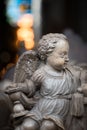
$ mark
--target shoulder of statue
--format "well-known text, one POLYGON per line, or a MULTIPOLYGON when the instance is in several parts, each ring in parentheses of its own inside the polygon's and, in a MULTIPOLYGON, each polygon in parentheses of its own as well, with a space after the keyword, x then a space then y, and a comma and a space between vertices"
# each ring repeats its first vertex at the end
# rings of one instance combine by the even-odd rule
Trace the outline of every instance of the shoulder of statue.
POLYGON ((44 78, 45 74, 44 67, 44 65, 43 65, 39 67, 34 73, 32 77, 33 82, 34 81, 38 81, 44 78))

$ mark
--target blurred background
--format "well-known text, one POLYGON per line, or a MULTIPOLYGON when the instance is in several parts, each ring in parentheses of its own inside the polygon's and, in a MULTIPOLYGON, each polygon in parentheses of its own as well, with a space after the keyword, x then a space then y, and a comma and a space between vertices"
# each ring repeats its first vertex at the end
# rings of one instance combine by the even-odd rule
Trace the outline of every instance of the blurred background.
POLYGON ((42 35, 49 33, 63 33, 68 37, 70 44, 70 58, 80 63, 83 62, 87 63, 87 4, 86 0, 0 0, 0 77, 2 78, 5 73, 7 70, 15 65, 19 56, 25 51, 31 49, 38 44, 38 42, 42 35))

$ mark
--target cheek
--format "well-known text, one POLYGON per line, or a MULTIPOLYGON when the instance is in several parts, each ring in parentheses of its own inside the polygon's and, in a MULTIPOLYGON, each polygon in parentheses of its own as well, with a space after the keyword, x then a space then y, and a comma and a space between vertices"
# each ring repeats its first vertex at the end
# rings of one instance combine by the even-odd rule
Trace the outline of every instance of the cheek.
POLYGON ((47 59, 47 61, 50 65, 54 63, 55 61, 53 56, 49 56, 47 59))
POLYGON ((65 62, 63 58, 59 58, 58 60, 58 64, 62 66, 62 64, 63 66, 65 62))
POLYGON ((64 59, 52 56, 50 56, 50 58, 49 56, 47 60, 48 62, 51 66, 55 67, 55 66, 60 68, 61 67, 64 65, 64 59))
POLYGON ((55 68, 56 65, 57 67, 57 59, 55 58, 53 57, 55 56, 51 56, 47 58, 47 60, 48 64, 54 68, 55 68))

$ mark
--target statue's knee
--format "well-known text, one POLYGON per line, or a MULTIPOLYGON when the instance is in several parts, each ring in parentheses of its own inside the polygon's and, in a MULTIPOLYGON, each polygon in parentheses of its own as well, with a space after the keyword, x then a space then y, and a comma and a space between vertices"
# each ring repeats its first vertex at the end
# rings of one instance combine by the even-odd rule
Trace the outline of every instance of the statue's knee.
POLYGON ((25 119, 21 126, 21 129, 19 130, 39 130, 39 125, 35 120, 28 118, 26 119, 25 119))
POLYGON ((56 124, 52 121, 48 120, 44 120, 42 123, 41 130, 58 130, 58 128, 56 124))

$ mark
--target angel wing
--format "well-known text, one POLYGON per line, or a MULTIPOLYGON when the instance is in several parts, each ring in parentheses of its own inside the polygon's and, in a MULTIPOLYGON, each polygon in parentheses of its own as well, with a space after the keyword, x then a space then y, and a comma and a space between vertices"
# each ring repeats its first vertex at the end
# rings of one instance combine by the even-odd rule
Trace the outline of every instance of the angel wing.
POLYGON ((32 75, 34 72, 38 67, 40 63, 40 61, 38 57, 36 52, 34 50, 31 50, 24 52, 19 58, 15 68, 14 77, 13 82, 17 83, 19 82, 23 82, 26 80, 24 79, 29 79, 32 75))

